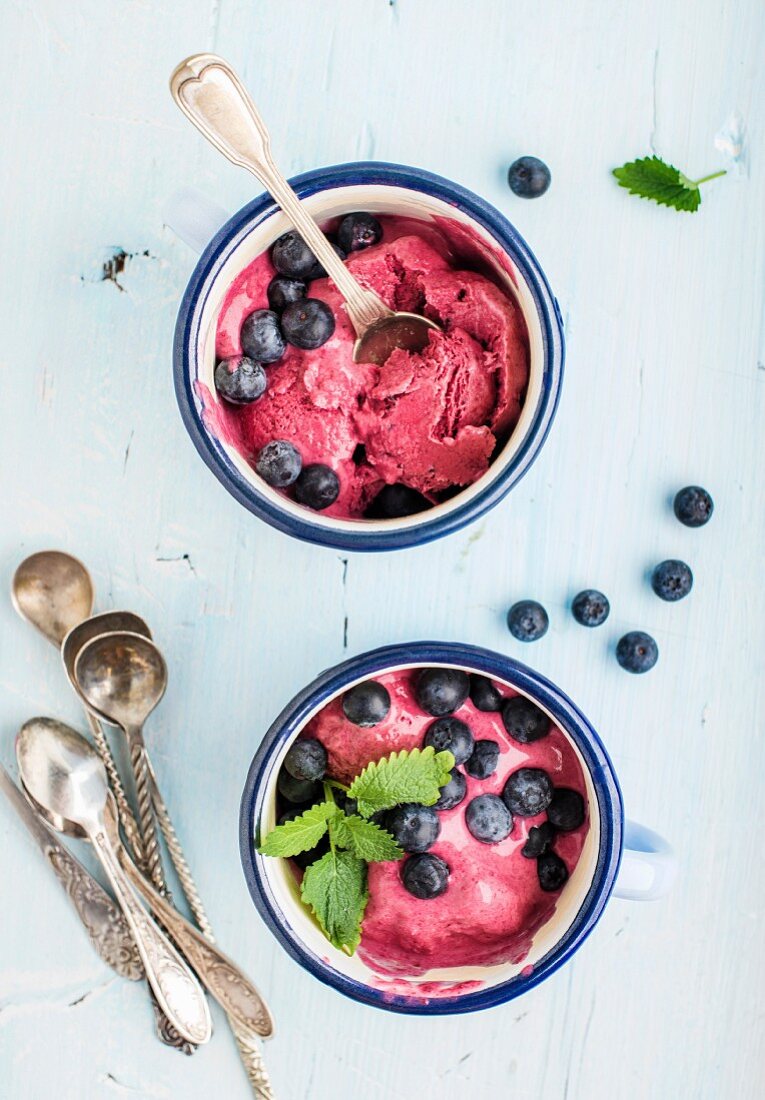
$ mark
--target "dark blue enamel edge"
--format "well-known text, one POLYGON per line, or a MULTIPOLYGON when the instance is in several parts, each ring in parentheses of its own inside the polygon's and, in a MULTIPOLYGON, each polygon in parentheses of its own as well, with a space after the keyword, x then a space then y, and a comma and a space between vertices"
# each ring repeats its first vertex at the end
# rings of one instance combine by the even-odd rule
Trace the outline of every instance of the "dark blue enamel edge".
POLYGON ((510 658, 482 648, 455 643, 424 641, 383 647, 350 659, 323 673, 291 701, 269 728, 250 766, 240 807, 240 853, 247 885, 258 912, 287 953, 317 979, 353 999, 385 1010, 418 1015, 443 1015, 477 1011, 513 1000, 558 970, 577 951, 596 924, 612 891, 621 858, 624 820, 621 791, 610 760, 602 742, 581 711, 557 687, 540 674, 510 658), (537 699, 575 743, 591 773, 601 818, 601 835, 593 883, 572 925, 553 949, 537 963, 532 975, 520 975, 492 988, 424 1003, 404 996, 394 996, 347 978, 305 947, 276 903, 262 869, 264 858, 255 852, 252 838, 264 807, 265 791, 282 745, 293 736, 313 710, 355 678, 373 676, 386 668, 422 662, 463 666, 506 681, 537 699))
POLYGON ((223 447, 205 431, 192 386, 193 371, 188 349, 195 347, 204 303, 217 272, 246 234, 276 208, 269 196, 260 195, 231 218, 212 239, 197 263, 182 299, 175 328, 173 358, 175 391, 183 422, 205 464, 238 502, 275 528, 306 541, 345 550, 384 551, 422 544, 460 529, 494 507, 524 475, 535 460, 549 432, 559 401, 565 356, 563 332, 559 309, 536 258, 510 222, 491 205, 465 188, 423 170, 380 162, 359 162, 315 170, 294 178, 291 182, 300 197, 331 188, 360 184, 378 184, 415 189, 462 209, 484 227, 510 255, 527 282, 538 311, 543 335, 544 369, 539 407, 531 427, 511 464, 480 495, 448 514, 403 530, 379 531, 322 528, 308 518, 295 520, 258 492, 232 464, 223 447))

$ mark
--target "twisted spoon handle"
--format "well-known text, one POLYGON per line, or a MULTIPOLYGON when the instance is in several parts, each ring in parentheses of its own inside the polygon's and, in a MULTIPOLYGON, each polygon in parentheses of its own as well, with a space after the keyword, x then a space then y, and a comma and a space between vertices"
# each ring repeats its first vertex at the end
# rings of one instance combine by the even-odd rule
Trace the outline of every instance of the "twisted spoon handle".
POLYGON ((129 745, 131 765, 135 781, 140 827, 143 838, 146 870, 154 886, 163 894, 168 893, 161 862, 161 852, 151 793, 148 759, 141 729, 134 726, 125 730, 129 745))
POLYGON ((115 761, 101 724, 91 712, 86 709, 86 716, 96 749, 105 767, 110 784, 116 800, 119 818, 124 833, 135 861, 140 866, 144 865, 144 849, 139 828, 127 799, 115 761))
POLYGON ((374 323, 392 316, 392 312, 377 294, 361 286, 336 254, 326 237, 276 166, 271 153, 269 133, 255 105, 236 74, 222 58, 212 54, 201 54, 190 57, 180 64, 171 76, 170 87, 173 98, 192 123, 227 159, 253 173, 265 187, 291 221, 334 282, 345 300, 348 314, 359 337, 374 323))

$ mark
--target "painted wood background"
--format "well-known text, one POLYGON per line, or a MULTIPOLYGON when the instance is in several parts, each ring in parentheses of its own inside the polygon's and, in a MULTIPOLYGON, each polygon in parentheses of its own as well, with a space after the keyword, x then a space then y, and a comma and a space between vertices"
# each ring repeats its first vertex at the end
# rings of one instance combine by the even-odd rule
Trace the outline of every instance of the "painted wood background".
MULTIPOLYGON (((760 0, 652 0, 626 6, 599 0, 389 0, 3 0, 0 9, 5 102, 0 117, 1 497, 0 576, 5 587, 19 558, 38 548, 58 546, 80 555, 94 571, 101 608, 130 606, 148 618, 171 666, 171 686, 146 735, 221 942, 257 979, 272 1002, 279 1034, 266 1050, 279 1100, 505 1097, 527 1100, 751 1099, 763 1095, 763 655, 764 170, 765 16, 760 0), (401 554, 349 558, 291 541, 255 521, 226 495, 197 458, 177 415, 169 366, 174 316, 195 256, 163 226, 162 203, 176 187, 191 182, 232 210, 252 196, 252 182, 208 148, 170 103, 166 78, 182 56, 208 48, 238 66, 273 130, 275 151, 288 173, 357 158, 388 159, 432 169, 487 196, 519 227, 546 268, 566 318, 568 361, 562 406, 544 455, 513 495, 484 522, 439 544, 401 554), (424 636, 468 640, 514 654, 558 681, 591 717, 613 754, 631 815, 664 832, 676 845, 682 873, 671 899, 644 906, 615 901, 572 965, 519 1002, 472 1018, 410 1021, 351 1004, 307 977, 274 943, 250 905, 237 855, 237 806, 247 764, 267 724, 292 694, 328 663, 378 644, 424 636), (610 179, 610 168, 653 149, 696 177, 725 166, 730 174, 708 188, 698 215, 680 215, 628 196, 610 179), (692 596, 678 607, 660 604, 645 581, 650 565, 669 555, 686 558, 697 576, 692 596), (612 658, 615 639, 634 626, 652 631, 661 646, 660 664, 645 678, 627 676, 612 658), (537 203, 515 199, 504 184, 508 162, 530 151, 551 164, 553 188, 537 203), (553 621, 546 639, 525 649, 505 632, 505 608, 524 595, 544 601, 553 621), (709 486, 717 507, 708 529, 690 532, 674 521, 668 501, 688 481, 709 486), (570 596, 587 584, 604 588, 614 608, 606 628, 586 633, 568 615, 570 596)), ((65 900, 8 808, 0 803, 0 1094, 13 1100, 247 1097, 246 1085, 222 1017, 211 1046, 186 1060, 156 1042, 144 990, 115 979, 91 953, 65 900)), ((35 712, 82 724, 53 652, 14 616, 7 597, 0 599, 0 757, 11 763, 14 731, 35 712)))

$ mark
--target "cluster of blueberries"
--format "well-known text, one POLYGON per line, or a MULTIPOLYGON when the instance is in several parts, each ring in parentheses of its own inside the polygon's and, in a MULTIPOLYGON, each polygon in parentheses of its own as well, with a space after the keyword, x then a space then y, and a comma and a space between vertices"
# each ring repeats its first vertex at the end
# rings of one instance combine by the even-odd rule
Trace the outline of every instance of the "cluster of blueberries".
MULTIPOLYGON (((281 359, 288 344, 303 350, 316 350, 329 340, 335 329, 335 316, 323 300, 307 296, 310 282, 328 275, 299 233, 291 230, 277 239, 271 250, 271 260, 277 273, 267 287, 268 309, 256 309, 245 318, 240 331, 242 354, 221 360, 216 366, 214 379, 217 392, 226 401, 235 405, 248 405, 258 400, 267 389, 266 368, 281 359)), ((282 489, 294 486, 295 500, 315 510, 322 510, 334 503, 339 493, 339 481, 333 469, 323 464, 303 465, 299 450, 290 441, 273 440, 260 451, 256 460, 256 472, 272 487, 282 489)), ((345 216, 339 224, 334 248, 342 260, 351 252, 366 248, 382 239, 382 227, 377 219, 365 212, 354 212, 345 216)))
MULTIPOLYGON (((658 658, 658 646, 653 637, 642 631, 630 631, 617 642, 616 657, 621 667, 632 673, 644 673, 653 668, 658 658)), ((662 600, 676 602, 689 594, 693 585, 693 575, 689 566, 681 560, 670 559, 661 562, 652 570, 651 585, 654 592, 662 600)), ((540 639, 548 631, 549 619, 546 609, 536 601, 527 599, 515 603, 508 612, 507 621, 510 632, 518 641, 529 642, 540 639)), ((674 499, 674 511, 678 520, 687 527, 696 528, 705 525, 711 517, 714 506, 711 495, 701 486, 688 486, 678 491, 674 499)), ((594 589, 586 589, 576 595, 571 606, 573 616, 580 625, 592 628, 602 625, 608 617, 610 610, 609 599, 601 592, 594 589)))
MULTIPOLYGON (((400 877, 407 892, 420 899, 435 898, 446 891, 451 870, 445 860, 429 851, 441 833, 438 811, 452 810, 464 800, 468 791, 465 773, 476 779, 486 779, 496 771, 500 750, 498 742, 488 739, 475 739, 467 723, 453 716, 469 697, 479 711, 500 713, 507 733, 520 744, 530 744, 547 735, 552 727, 549 717, 531 701, 521 696, 505 698, 488 678, 454 669, 436 668, 420 671, 414 688, 419 705, 436 719, 427 729, 423 745, 452 752, 456 764, 434 807, 409 802, 377 815, 372 820, 389 831, 408 856, 401 864, 400 877)), ((509 776, 501 795, 481 794, 471 799, 465 810, 465 823, 473 838, 485 844, 498 844, 512 832, 514 817, 535 817, 546 811, 547 821, 531 828, 520 854, 536 861, 538 880, 543 891, 552 892, 561 889, 569 876, 565 863, 552 849, 558 833, 576 830, 585 820, 585 804, 579 791, 555 786, 543 768, 522 767, 509 776)), ((281 796, 294 805, 280 817, 280 823, 295 817, 322 794, 319 782, 326 772, 327 756, 322 743, 315 739, 299 739, 289 749, 277 784, 281 796)), ((390 709, 390 696, 385 686, 371 679, 355 686, 343 695, 342 706, 346 719, 366 729, 384 720, 390 709)), ((302 870, 327 850, 326 838, 314 849, 295 858, 302 870)), ((353 799, 338 799, 347 814, 357 811, 353 799)))

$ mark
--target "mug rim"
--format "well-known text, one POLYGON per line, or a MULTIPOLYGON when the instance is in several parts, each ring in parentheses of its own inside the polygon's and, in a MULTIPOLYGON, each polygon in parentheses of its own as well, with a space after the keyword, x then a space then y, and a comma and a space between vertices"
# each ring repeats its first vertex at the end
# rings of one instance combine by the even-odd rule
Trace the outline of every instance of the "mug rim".
POLYGON ((414 1015, 445 1015, 477 1011, 513 1000, 554 973, 573 956, 595 927, 613 890, 622 856, 624 821, 623 799, 615 771, 603 743, 586 717, 562 690, 538 672, 508 656, 472 644, 431 641, 418 641, 379 647, 342 662, 323 672, 288 703, 266 732, 250 766, 241 799, 239 830, 240 856, 250 896, 267 927, 290 956, 316 979, 354 1000, 390 1011, 414 1015), (291 927, 288 915, 276 904, 265 869, 265 857, 254 851, 255 828, 265 806, 266 789, 283 744, 294 737, 315 710, 351 682, 394 668, 421 665, 448 665, 464 668, 504 681, 542 703, 578 749, 591 779, 600 815, 600 834, 592 881, 578 911, 556 944, 535 964, 531 974, 520 973, 489 988, 428 1000, 390 993, 350 978, 310 951, 291 927))
POLYGON ((305 541, 342 550, 385 551, 423 544, 451 533, 482 517, 516 485, 535 461, 549 433, 559 403, 565 358, 563 326, 560 310, 538 261, 520 234, 502 213, 475 193, 432 172, 387 162, 361 161, 314 169, 289 180, 300 198, 345 186, 392 186, 429 195, 459 209, 489 233, 520 270, 538 313, 543 353, 543 368, 539 401, 530 427, 512 459, 480 493, 446 513, 410 525, 365 531, 362 525, 352 525, 342 520, 331 526, 312 524, 310 516, 297 518, 266 497, 232 464, 220 442, 205 427, 193 388, 192 371, 197 361, 196 331, 202 307, 223 265, 244 231, 280 208, 268 195, 263 193, 232 215, 211 239, 198 261, 182 296, 174 332, 173 369, 175 392, 183 422, 202 460, 231 495, 249 511, 282 532, 305 541))

